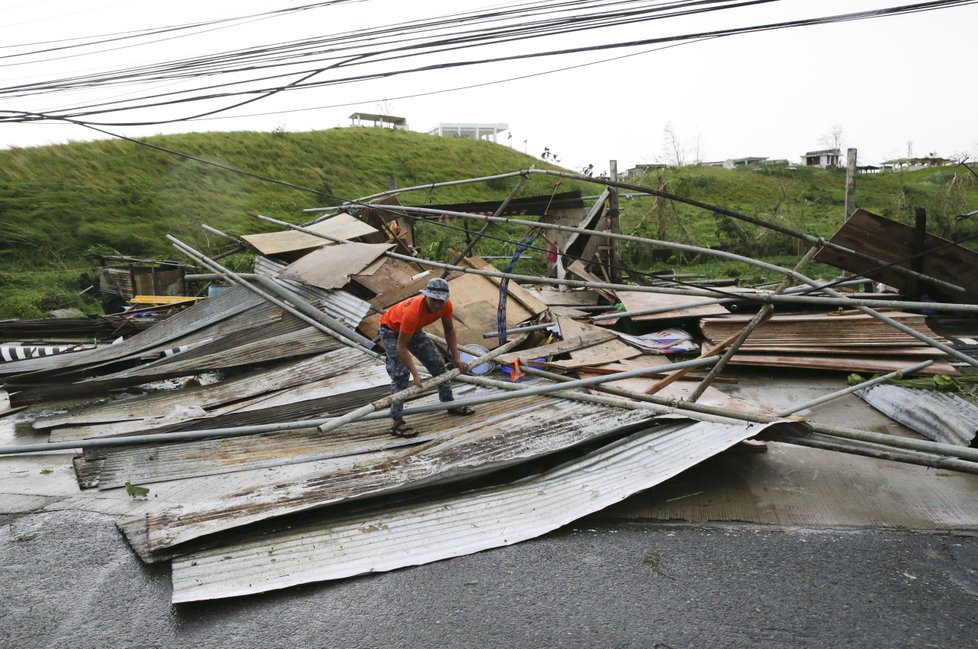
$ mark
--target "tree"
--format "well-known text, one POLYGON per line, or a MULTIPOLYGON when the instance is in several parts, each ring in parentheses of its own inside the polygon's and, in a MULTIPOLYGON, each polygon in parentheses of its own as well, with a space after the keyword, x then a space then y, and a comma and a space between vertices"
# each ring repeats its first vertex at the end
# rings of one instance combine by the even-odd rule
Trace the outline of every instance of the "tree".
POLYGON ((684 166, 685 162, 685 152, 682 143, 671 122, 668 122, 663 129, 663 149, 667 163, 676 166, 684 166))
POLYGON ((844 138, 843 127, 837 124, 830 127, 830 129, 819 138, 819 143, 827 148, 842 151, 844 138))

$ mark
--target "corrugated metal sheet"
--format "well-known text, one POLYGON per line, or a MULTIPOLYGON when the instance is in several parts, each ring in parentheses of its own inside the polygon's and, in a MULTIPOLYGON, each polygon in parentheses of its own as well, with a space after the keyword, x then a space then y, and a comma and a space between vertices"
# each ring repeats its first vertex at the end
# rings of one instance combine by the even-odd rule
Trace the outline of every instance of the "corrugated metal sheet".
POLYGON ((934 441, 968 447, 978 431, 978 406, 954 395, 931 390, 909 388, 890 384, 880 384, 855 393, 874 408, 896 421, 934 441))
MULTIPOLYGON (((424 433, 414 451, 380 466, 361 464, 334 473, 312 476, 300 482, 262 484, 224 499, 213 499, 200 505, 162 511, 147 518, 153 548, 158 549, 204 535, 277 516, 315 508, 341 501, 470 477, 543 456, 607 435, 647 420, 649 412, 620 409, 536 396, 480 405, 477 418, 460 419, 442 413, 412 416, 412 422, 424 433)), ((333 450, 338 453, 348 451, 349 436, 355 432, 366 434, 356 442, 373 439, 376 446, 367 449, 373 451, 395 438, 388 436, 389 420, 359 423, 340 429, 342 434, 334 439, 332 434, 318 438, 319 443, 314 452, 333 450)), ((315 442, 317 438, 304 436, 307 442, 315 442)), ((477 394, 496 392, 480 389, 477 394)))
POLYGON ((325 314, 347 325, 351 328, 356 328, 367 314, 371 312, 372 306, 367 302, 347 292, 340 290, 326 290, 287 280, 278 279, 278 273, 285 269, 287 265, 264 257, 256 256, 255 263, 255 273, 276 280, 311 304, 318 304, 325 314))
POLYGON ((653 486, 732 445, 759 433, 758 425, 732 426, 684 423, 650 428, 536 477, 501 486, 307 526, 239 544, 189 554, 173 559, 173 603, 177 603, 253 594, 302 584, 389 570, 431 562, 511 544, 539 536, 653 486))
POLYGON ((208 326, 229 318, 234 315, 256 307, 264 301, 244 288, 236 287, 203 301, 158 323, 149 329, 118 344, 98 348, 83 355, 49 357, 2 364, 0 370, 4 374, 50 371, 64 372, 68 370, 137 355, 147 350, 167 345, 189 334, 202 331, 208 326))
MULTIPOLYGON (((190 358, 186 358, 181 354, 153 363, 127 370, 65 385, 56 384, 25 388, 11 397, 18 397, 26 402, 49 398, 77 398, 103 394, 113 389, 142 384, 163 379, 194 375, 211 371, 242 367, 285 359, 316 354, 341 347, 341 343, 312 326, 296 331, 281 334, 262 340, 263 327, 253 332, 253 337, 259 340, 230 348, 226 346, 227 338, 216 341, 214 346, 206 345, 188 350, 190 358), (211 352, 202 356, 203 351, 211 352)), ((292 326, 282 326, 288 330, 292 326)))
MULTIPOLYGON (((277 390, 283 390, 347 372, 358 365, 371 361, 370 357, 359 350, 344 347, 308 358, 288 362, 276 368, 266 368, 210 385, 145 395, 128 399, 98 404, 36 419, 33 424, 34 429, 41 430, 62 427, 76 427, 91 424, 159 419, 167 417, 178 407, 198 407, 206 411, 217 411, 228 404, 237 404, 250 398, 277 390)), ((58 433, 52 435, 52 441, 81 438, 58 433)), ((96 430, 87 437, 100 437, 96 430)))

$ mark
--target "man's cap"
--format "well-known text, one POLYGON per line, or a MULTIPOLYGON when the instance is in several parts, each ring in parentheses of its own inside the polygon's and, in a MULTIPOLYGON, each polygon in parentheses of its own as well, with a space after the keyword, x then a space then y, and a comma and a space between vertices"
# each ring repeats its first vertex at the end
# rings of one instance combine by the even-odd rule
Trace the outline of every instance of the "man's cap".
POLYGON ((427 286, 421 293, 426 296, 436 300, 447 301, 449 297, 449 284, 445 279, 438 277, 429 280, 427 286))

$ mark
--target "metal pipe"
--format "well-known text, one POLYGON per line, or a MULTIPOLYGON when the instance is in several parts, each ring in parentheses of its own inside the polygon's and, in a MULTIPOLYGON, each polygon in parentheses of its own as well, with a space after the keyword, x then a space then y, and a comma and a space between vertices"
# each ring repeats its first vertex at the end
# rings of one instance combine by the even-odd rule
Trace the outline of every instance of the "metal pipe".
POLYGON ((740 220, 802 240, 811 245, 828 247, 839 252, 852 255, 879 265, 889 267, 896 271, 946 289, 961 292, 967 292, 962 286, 941 280, 907 268, 886 262, 856 250, 851 249, 823 238, 799 232, 718 206, 654 189, 600 178, 593 178, 581 175, 544 169, 533 169, 528 172, 587 182, 597 182, 606 186, 643 192, 710 211, 725 216, 740 220))
POLYGON ((765 437, 781 442, 819 449, 834 451, 930 467, 954 470, 978 475, 978 463, 960 459, 907 450, 897 450, 880 446, 844 440, 825 435, 800 436, 782 432, 773 431, 765 437))
MULTIPOLYGON (((365 415, 389 406, 396 401, 405 401, 421 394, 423 390, 449 381, 462 372, 458 367, 426 380, 419 385, 414 385, 352 411, 319 426, 320 433, 324 434, 340 426, 357 420, 365 415)), ((522 343, 524 338, 518 337, 507 343, 474 359, 470 364, 474 367, 493 359, 497 356, 510 350, 522 343)))
MULTIPOLYGON (((528 284, 541 284, 579 288, 595 288, 636 292, 710 296, 718 293, 729 294, 717 289, 679 289, 661 286, 645 286, 542 277, 476 269, 431 261, 387 251, 384 255, 393 258, 434 267, 498 278, 505 278, 528 284)), ((863 303, 869 303, 888 308, 916 308, 955 312, 978 313, 978 305, 868 300, 860 301, 848 297, 830 298, 790 295, 775 295, 768 293, 722 298, 734 302, 745 301, 761 303, 779 303, 818 304, 830 306, 852 306, 863 303)), ((343 243, 347 241, 263 215, 255 215, 257 218, 331 241, 343 243)), ((822 290, 822 286, 815 282, 813 286, 797 287, 792 290, 822 290)), ((592 317, 592 319, 622 317, 620 313, 592 317)), ((489 217, 451 212, 448 215, 462 215, 480 219, 489 217)), ((520 223, 542 227, 548 226, 522 220, 520 223)), ((700 249, 709 252, 718 252, 708 249, 700 249)), ((782 273, 787 270, 776 267, 782 273)), ((564 228, 571 226, 554 226, 564 228)))
MULTIPOLYGON (((892 268, 896 271, 957 292, 966 292, 963 287, 926 275, 905 267, 893 265, 868 255, 822 238, 802 233, 715 205, 683 197, 656 189, 615 181, 609 179, 544 169, 530 169, 493 176, 436 183, 389 191, 367 196, 354 203, 361 203, 378 198, 407 191, 428 190, 435 187, 474 183, 532 173, 629 190, 663 198, 686 204, 757 225, 805 241, 811 245, 822 245, 837 251, 892 268)), ((370 205, 380 209, 391 209, 387 206, 370 205)))
MULTIPOLYGON (((960 352, 868 307, 857 304, 838 292, 820 285, 814 280, 796 271, 732 253, 694 246, 606 232, 602 236, 646 243, 717 256, 737 261, 776 272, 817 289, 825 291, 848 305, 876 318, 889 325, 967 364, 978 367, 978 360, 960 352)), ((498 217, 486 217, 467 213, 404 207, 384 208, 394 212, 407 211, 432 212, 465 218, 484 219, 570 232, 591 232, 586 229, 498 217)), ((541 281, 541 278, 477 269, 468 269, 454 265, 420 259, 387 251, 387 256, 437 268, 450 269, 496 277, 508 277, 517 281, 541 281)), ((325 239, 331 238, 304 228, 266 217, 260 217, 325 239)), ((655 287, 634 287, 618 284, 605 284, 617 290, 636 290, 655 287)), ((551 282, 569 283, 573 280, 554 280, 547 278, 551 282)), ((589 286, 596 287, 601 283, 589 282, 589 286)))
MULTIPOLYGON (((978 449, 863 430, 820 424, 809 420, 789 419, 818 433, 865 442, 978 461, 978 449)), ((595 388, 601 391, 638 400, 646 401, 677 409, 679 414, 696 413, 687 415, 695 419, 699 413, 761 423, 770 423, 784 419, 779 416, 766 415, 759 413, 744 413, 740 411, 675 399, 668 399, 604 385, 595 388)), ((536 375, 562 382, 569 382, 574 380, 562 375, 529 367, 522 369, 527 374, 536 375)))
MULTIPOLYGON (((715 363, 716 359, 708 358, 681 362, 672 365, 667 369, 663 367, 642 368, 615 375, 602 376, 588 379, 579 379, 561 386, 550 385, 528 388, 520 396, 543 395, 572 388, 585 387, 623 378, 637 377, 657 372, 679 370, 689 367, 699 367, 715 363)), ((393 400, 404 400, 418 394, 420 390, 416 385, 402 391, 346 414, 320 426, 319 431, 325 433, 347 423, 354 421, 363 415, 387 407, 393 400)), ((487 395, 489 396, 451 402, 447 407, 451 408, 460 405, 488 403, 510 399, 512 395, 487 395)), ((512 345, 508 343, 472 361, 472 365, 477 366, 510 349, 512 345)), ((427 388, 455 377, 460 372, 456 369, 422 383, 421 389, 427 388)), ((415 412, 425 412, 444 409, 445 405, 440 403, 417 407, 415 412)))
MULTIPOLYGON (((500 216, 505 209, 512 200, 519 192, 527 181, 529 177, 528 175, 521 175, 519 182, 515 185, 507 196, 500 204, 494 213, 494 216, 500 216)), ((454 259, 453 263, 457 264, 470 254, 474 247, 491 226, 493 222, 487 221, 462 252, 454 259)))
MULTIPOLYGON (((514 333, 524 333, 541 330, 549 329, 557 325, 555 323, 541 323, 541 324, 521 326, 507 329, 507 334, 514 333)), ((496 331, 491 331, 493 332, 484 333, 482 338, 490 338, 499 337, 500 332, 496 331)))
POLYGON ((842 390, 837 391, 791 408, 778 413, 778 416, 786 417, 795 413, 821 404, 837 398, 878 384, 901 375, 914 373, 932 364, 934 360, 927 360, 887 374, 866 381, 854 386, 850 386, 842 390))

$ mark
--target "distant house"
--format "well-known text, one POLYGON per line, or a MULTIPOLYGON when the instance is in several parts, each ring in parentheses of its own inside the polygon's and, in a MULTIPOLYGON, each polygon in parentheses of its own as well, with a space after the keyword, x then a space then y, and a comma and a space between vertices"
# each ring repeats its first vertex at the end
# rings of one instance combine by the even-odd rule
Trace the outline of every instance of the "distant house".
POLYGON ((391 128, 398 130, 408 130, 406 118, 387 115, 374 114, 355 112, 349 116, 351 120, 351 126, 367 126, 391 128))
POLYGON ((509 130, 508 124, 500 123, 496 124, 474 123, 440 123, 428 133, 432 135, 437 135, 441 137, 449 137, 490 140, 495 143, 497 140, 497 134, 509 130))
POLYGON ((841 152, 838 148, 814 151, 811 151, 804 154, 803 159, 805 166, 809 166, 825 168, 830 168, 839 167, 841 163, 841 152))
POLYGON ((663 169, 668 168, 668 164, 656 163, 649 164, 639 164, 627 170, 623 175, 624 178, 632 178, 640 176, 647 173, 663 169))
POLYGON ((941 166, 946 166, 956 164, 953 160, 932 156, 926 157, 902 158, 884 161, 881 165, 883 171, 906 171, 930 167, 941 166))
POLYGON ((751 166, 760 164, 765 162, 769 159, 765 157, 743 157, 745 158, 729 159, 725 160, 722 164, 723 168, 730 169, 738 167, 751 166))

